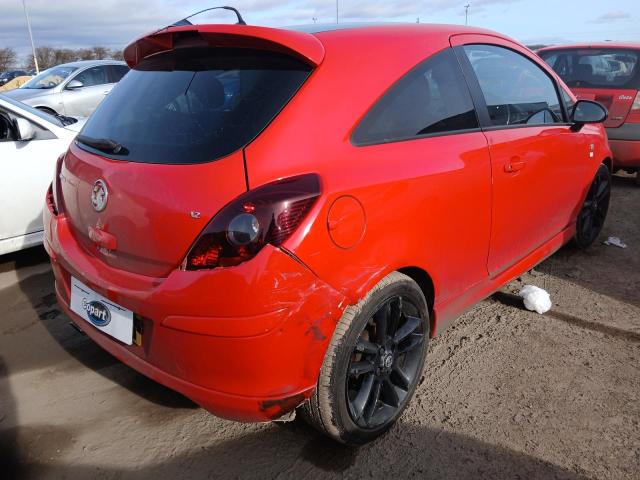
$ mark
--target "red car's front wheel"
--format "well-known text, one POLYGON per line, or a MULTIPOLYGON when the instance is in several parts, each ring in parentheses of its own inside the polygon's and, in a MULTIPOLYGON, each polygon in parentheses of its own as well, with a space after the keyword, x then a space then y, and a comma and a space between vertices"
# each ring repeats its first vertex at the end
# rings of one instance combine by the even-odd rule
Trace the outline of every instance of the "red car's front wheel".
POLYGON ((577 216, 575 242, 579 248, 587 248, 594 242, 600 233, 604 225, 610 202, 611 186, 611 175, 606 165, 601 164, 598 169, 588 192, 584 203, 581 210, 577 216))

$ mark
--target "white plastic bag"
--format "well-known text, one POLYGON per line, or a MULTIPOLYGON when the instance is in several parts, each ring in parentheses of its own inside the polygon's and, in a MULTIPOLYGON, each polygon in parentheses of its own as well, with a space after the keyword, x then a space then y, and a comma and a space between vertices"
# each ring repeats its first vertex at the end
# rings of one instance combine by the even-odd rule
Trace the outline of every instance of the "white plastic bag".
POLYGON ((520 290, 519 294, 523 299, 525 308, 531 311, 535 311, 540 314, 544 314, 551 309, 552 303, 550 299, 550 295, 544 290, 538 287, 531 285, 526 285, 520 290))
POLYGON ((602 242, 606 245, 611 246, 615 246, 623 249, 627 248, 627 246, 620 238, 616 237, 608 237, 607 241, 602 242))

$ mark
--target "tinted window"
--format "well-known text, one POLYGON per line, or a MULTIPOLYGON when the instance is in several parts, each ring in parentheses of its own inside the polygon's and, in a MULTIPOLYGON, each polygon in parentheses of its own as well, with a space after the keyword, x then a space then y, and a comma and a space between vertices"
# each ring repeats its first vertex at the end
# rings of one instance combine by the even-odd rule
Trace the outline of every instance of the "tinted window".
POLYGON ((78 74, 74 79, 82 82, 84 87, 88 87, 110 83, 108 75, 109 66, 95 66, 97 67, 92 67, 78 74))
POLYGON ((478 79, 487 107, 491 123, 497 126, 531 124, 562 122, 562 111, 554 83, 542 69, 532 61, 517 53, 505 48, 488 45, 467 45, 464 49, 478 79))
POLYGON ((540 56, 554 69, 567 85, 571 87, 612 88, 639 88, 640 51, 617 49, 563 49, 540 52, 540 56))
POLYGON ((140 162, 181 164, 206 162, 229 154, 244 146, 260 133, 291 98, 311 72, 310 66, 288 56, 271 52, 244 49, 194 48, 177 50, 155 55, 142 61, 123 78, 92 115, 81 132, 82 147, 91 150, 89 144, 97 145, 99 139, 119 144, 118 154, 103 150, 97 153, 113 158, 140 162))
POLYGON ((469 93, 453 51, 448 49, 421 63, 398 81, 390 89, 370 110, 355 130, 352 139, 355 145, 370 144, 409 139, 424 135, 478 128, 478 122, 469 93))
POLYGON ((111 83, 115 83, 119 82, 124 75, 129 71, 128 67, 124 65, 111 65, 110 68, 111 72, 110 81, 111 83))
POLYGON ((34 89, 50 89, 55 87, 65 80, 70 74, 77 70, 77 67, 65 66, 59 66, 57 67, 53 67, 41 73, 22 86, 21 88, 34 89))

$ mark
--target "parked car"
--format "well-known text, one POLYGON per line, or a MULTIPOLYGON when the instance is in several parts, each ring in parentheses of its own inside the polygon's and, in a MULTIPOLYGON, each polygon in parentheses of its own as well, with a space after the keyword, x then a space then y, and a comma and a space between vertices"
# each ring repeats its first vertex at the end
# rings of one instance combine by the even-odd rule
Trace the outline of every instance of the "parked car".
POLYGON ((48 113, 80 117, 87 117, 91 115, 97 106, 111 90, 116 83, 127 73, 128 68, 124 62, 105 60, 81 61, 64 64, 48 69, 44 71, 19 88, 5 93, 10 97, 28 104, 48 113))
POLYGON ((609 206, 611 155, 602 125, 607 111, 595 102, 576 100, 552 69, 527 48, 499 34, 471 27, 412 25, 354 27, 345 25, 294 30, 241 25, 190 25, 171 27, 138 39, 123 51, 131 70, 88 121, 60 163, 47 199, 45 247, 51 256, 59 305, 96 343, 136 370, 182 393, 218 416, 244 421, 287 419, 297 406, 313 425, 341 443, 362 444, 382 434, 398 419, 420 381, 429 337, 458 315, 571 240, 586 248, 599 235, 609 206), (574 106, 570 109, 560 96, 563 92, 574 106))
POLYGON ((85 121, 66 117, 54 117, 0 94, 0 204, 2 211, 0 218, 0 255, 15 251, 42 243, 43 233, 42 215, 43 199, 54 173, 56 158, 64 152, 85 121))
MULTIPOLYGON (((557 46, 541 49, 538 53, 560 76, 579 98, 595 100, 603 104, 609 111, 609 116, 605 124, 607 133, 613 154, 614 167, 625 170, 630 173, 640 172, 640 43, 630 44, 608 42, 600 44, 586 44, 557 46)), ((640 173, 636 173, 636 181, 640 186, 640 173)))
POLYGON ((12 71, 8 71, 1 74, 0 75, 0 86, 2 86, 6 84, 15 78, 20 76, 24 76, 28 75, 25 71, 21 70, 14 70, 12 71))

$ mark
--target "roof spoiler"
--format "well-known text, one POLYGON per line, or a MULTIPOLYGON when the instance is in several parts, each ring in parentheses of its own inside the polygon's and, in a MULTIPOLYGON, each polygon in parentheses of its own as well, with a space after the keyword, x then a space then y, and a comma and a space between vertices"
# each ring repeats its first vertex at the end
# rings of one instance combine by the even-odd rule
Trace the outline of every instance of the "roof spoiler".
MULTIPOLYGON (((154 54, 179 48, 197 47, 248 48, 272 51, 287 54, 298 58, 314 66, 320 65, 324 57, 324 48, 322 44, 314 35, 298 31, 246 25, 238 12, 238 24, 232 25, 218 25, 214 24, 194 25, 187 20, 198 13, 193 15, 160 30, 136 39, 126 47, 123 52, 124 59, 130 68, 134 68, 142 59, 154 54)), ((231 7, 215 7, 220 8, 231 9, 231 7)))

